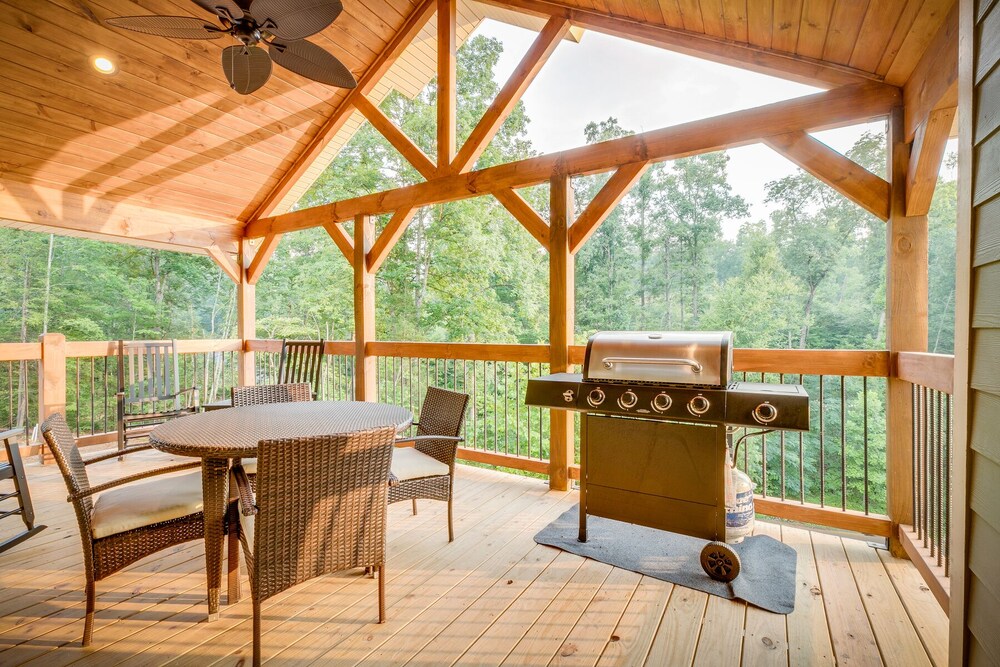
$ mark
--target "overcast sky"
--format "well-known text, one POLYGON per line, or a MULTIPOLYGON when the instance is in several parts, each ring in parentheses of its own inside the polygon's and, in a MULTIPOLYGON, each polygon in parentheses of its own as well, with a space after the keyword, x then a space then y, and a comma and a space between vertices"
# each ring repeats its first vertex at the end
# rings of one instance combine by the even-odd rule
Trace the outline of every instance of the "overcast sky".
MULTIPOLYGON (((819 92, 817 88, 698 59, 594 32, 586 32, 580 43, 561 42, 523 97, 531 122, 527 131, 536 150, 545 153, 577 147, 585 143, 583 129, 588 122, 615 117, 624 128, 637 132, 659 128, 819 92)), ((729 181, 735 191, 749 202, 752 220, 767 218, 768 208, 763 201, 765 183, 796 172, 795 165, 761 144, 730 150, 729 181)), ((476 32, 502 40, 505 49, 496 71, 502 85, 537 35, 533 32, 487 19, 476 32)), ((841 153, 847 151, 866 129, 884 133, 884 121, 823 132, 814 135, 841 153)), ((732 221, 724 227, 727 238, 737 233, 741 221, 732 221)))

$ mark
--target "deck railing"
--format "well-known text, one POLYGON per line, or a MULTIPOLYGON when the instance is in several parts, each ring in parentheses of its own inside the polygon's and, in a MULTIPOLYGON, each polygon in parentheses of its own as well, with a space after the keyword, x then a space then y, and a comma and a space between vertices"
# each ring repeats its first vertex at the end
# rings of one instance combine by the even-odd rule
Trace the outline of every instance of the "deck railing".
POLYGON ((913 476, 912 493, 913 523, 900 526, 900 539, 909 556, 917 565, 929 588, 947 611, 950 595, 949 581, 951 549, 950 531, 952 504, 953 381, 954 375, 954 356, 909 352, 900 352, 897 356, 897 376, 912 385, 912 462, 913 476))
MULTIPOLYGON (((734 356, 737 379, 804 384, 811 397, 811 431, 804 434, 774 434, 746 439, 736 461, 758 485, 757 510, 763 514, 888 537, 891 529, 886 502, 886 384, 890 367, 888 351, 759 350, 737 349, 734 356)), ((377 399, 406 406, 418 417, 426 387, 433 385, 470 393, 471 400, 460 458, 543 475, 550 472, 549 411, 523 405, 527 379, 547 373, 550 353, 548 345, 514 345, 370 342, 365 355, 375 359, 377 399)), ((83 446, 114 441, 116 375, 116 342, 64 342, 61 336, 49 334, 40 343, 0 344, 0 423, 5 427, 24 425, 28 436, 41 411, 65 411, 83 446)), ((947 577, 950 553, 948 532, 951 503, 951 356, 899 353, 896 377, 913 384, 913 521, 900 537, 913 559, 920 561, 935 593, 947 604, 947 577)), ((258 383, 275 382, 281 345, 277 340, 178 341, 182 384, 198 386, 203 403, 225 397, 238 378, 237 365, 245 353, 254 353, 254 378, 258 383)), ((355 345, 349 341, 328 341, 319 399, 342 400, 354 397, 355 345)), ((573 345, 569 360, 579 368, 586 348, 573 345)), ((578 459, 570 459, 568 478, 579 478, 578 459)))

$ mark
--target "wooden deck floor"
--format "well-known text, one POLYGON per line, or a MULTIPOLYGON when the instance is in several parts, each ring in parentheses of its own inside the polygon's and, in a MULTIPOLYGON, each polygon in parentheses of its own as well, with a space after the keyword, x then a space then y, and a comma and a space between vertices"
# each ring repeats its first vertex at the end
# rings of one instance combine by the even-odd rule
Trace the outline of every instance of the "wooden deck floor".
MULTIPOLYGON (((796 612, 784 617, 534 544, 532 535, 576 501, 576 493, 550 492, 542 481, 464 466, 459 469, 456 496, 456 540, 448 545, 443 503, 423 501, 418 516, 410 516, 407 502, 391 507, 387 593, 389 622, 377 625, 375 582, 354 572, 316 579, 268 600, 264 606, 264 656, 271 664, 402 665, 729 665, 882 664, 907 666, 945 664, 947 619, 909 562, 893 559, 863 542, 759 521, 759 531, 783 540, 799 552, 796 612)), ((100 583, 93 648, 79 647, 83 624, 81 552, 76 524, 56 467, 31 465, 28 472, 38 516, 50 528, 0 557, 0 665, 240 665, 250 658, 249 599, 224 607, 220 622, 206 623, 202 544, 193 542, 150 558, 100 583)), ((113 461, 92 466, 93 480, 112 478, 165 460, 161 454, 141 453, 123 464, 113 461)), ((0 540, 15 528, 13 519, 0 523, 0 540)))

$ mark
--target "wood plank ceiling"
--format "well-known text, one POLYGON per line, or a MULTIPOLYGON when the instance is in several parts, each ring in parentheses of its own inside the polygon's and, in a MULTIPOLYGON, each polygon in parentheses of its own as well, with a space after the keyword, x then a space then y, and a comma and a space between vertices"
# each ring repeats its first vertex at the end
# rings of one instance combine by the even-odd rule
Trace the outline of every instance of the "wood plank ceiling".
MULTIPOLYGON (((345 97, 345 91, 313 83, 277 66, 269 83, 250 97, 230 91, 221 72, 220 53, 230 40, 177 41, 106 28, 101 21, 109 16, 147 14, 211 16, 187 0, 0 0, 0 179, 43 189, 177 213, 238 230, 345 97), (99 54, 115 60, 120 71, 110 77, 96 73, 89 61, 99 54)), ((954 0, 559 0, 492 0, 490 5, 464 1, 460 33, 467 35, 484 16, 540 28, 545 14, 572 9, 586 15, 666 28, 714 43, 744 46, 749 62, 756 53, 781 53, 793 58, 830 63, 898 86, 903 84, 945 18, 954 0)), ((338 56, 360 79, 417 6, 415 0, 344 0, 345 10, 335 23, 312 40, 338 56)), ((371 96, 378 103, 393 87, 412 95, 433 76, 433 41, 419 38, 371 96)), ((358 125, 350 122, 277 209, 286 210, 330 161, 358 125)), ((27 204, 22 215, 12 216, 7 205, 0 216, 30 223, 42 223, 27 204)))

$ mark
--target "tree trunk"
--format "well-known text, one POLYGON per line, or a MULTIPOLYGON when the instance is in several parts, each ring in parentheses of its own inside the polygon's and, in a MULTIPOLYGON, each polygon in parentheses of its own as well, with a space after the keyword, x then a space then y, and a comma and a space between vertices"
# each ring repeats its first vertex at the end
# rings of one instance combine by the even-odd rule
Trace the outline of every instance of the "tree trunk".
POLYGON ((43 307, 42 334, 48 333, 48 317, 50 301, 51 287, 51 278, 54 249, 54 234, 50 234, 48 250, 43 307))
MULTIPOLYGON (((16 426, 19 427, 25 424, 27 416, 27 361, 23 360, 19 362, 17 401, 18 399, 16 426)), ((26 257, 24 267, 24 274, 22 296, 20 341, 25 344, 27 338, 27 328, 30 281, 30 263, 26 257)))
POLYGON ((809 319, 817 287, 816 285, 810 285, 804 312, 804 320, 800 330, 799 349, 805 349, 809 328, 809 319))

